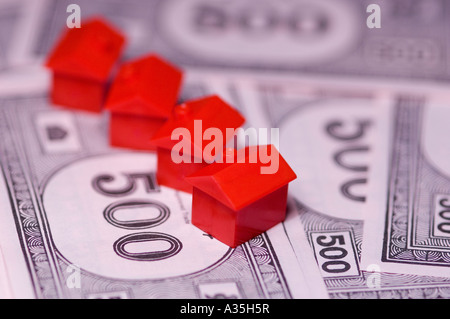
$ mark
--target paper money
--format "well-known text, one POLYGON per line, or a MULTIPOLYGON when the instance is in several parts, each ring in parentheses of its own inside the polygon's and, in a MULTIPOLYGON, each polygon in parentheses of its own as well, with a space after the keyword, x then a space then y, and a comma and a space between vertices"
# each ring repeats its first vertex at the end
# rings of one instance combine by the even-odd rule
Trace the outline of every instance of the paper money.
POLYGON ((0 246, 0 299, 8 299, 12 298, 10 281, 8 276, 8 272, 6 268, 5 261, 3 255, 3 253, 0 246))
POLYGON ((383 182, 379 184, 380 188, 374 194, 374 204, 379 207, 368 215, 364 233, 364 242, 368 244, 363 250, 363 260, 365 264, 378 264, 388 272, 409 273, 409 274, 450 276, 450 271, 448 258, 450 252, 449 243, 450 224, 448 221, 450 184, 448 159, 450 148, 447 138, 450 132, 446 123, 450 113, 449 103, 435 102, 424 97, 404 96, 397 99, 393 107, 391 121, 387 123, 383 136, 387 140, 391 140, 386 146, 386 156, 380 162, 378 177, 383 182))
MULTIPOLYGON (((2 206, 0 240, 14 297, 37 298, 303 298, 328 297, 311 253, 307 251, 300 256, 295 255, 282 224, 235 249, 231 249, 190 224, 191 196, 156 184, 156 157, 154 153, 132 152, 109 148, 108 142, 107 117, 74 112, 49 106, 46 93, 17 95, 3 98, 0 105, 0 161, 2 170, 0 192, 2 206), (297 262, 301 257, 302 265, 297 262)), ((198 94, 194 85, 186 86, 183 98, 198 94)))
MULTIPOLYGON (((291 186, 290 214, 282 227, 267 232, 269 239, 284 238, 283 248, 292 247, 303 274, 312 273, 302 284, 310 290, 323 285, 322 279, 313 275, 321 272, 331 298, 432 298, 447 297, 450 290, 450 279, 444 277, 444 272, 411 272, 403 269, 399 263, 394 270, 378 259, 360 262, 366 251, 361 246, 374 224, 365 221, 369 214, 378 219, 379 206, 384 204, 379 199, 388 184, 382 179, 383 163, 388 163, 390 139, 386 126, 393 125, 397 98, 375 94, 365 91, 345 90, 337 84, 335 88, 327 83, 323 87, 316 83, 311 86, 290 77, 228 72, 224 73, 189 70, 181 100, 193 98, 207 94, 217 93, 234 105, 250 120, 247 126, 258 127, 280 127, 280 151, 299 176, 299 181, 291 186), (318 263, 311 266, 311 256, 318 263), (308 241, 311 250, 304 250, 308 241), (335 254, 346 256, 333 259, 335 254), (288 235, 287 240, 283 235, 284 231, 288 235)), ((77 125, 89 123, 90 131, 85 128, 76 130, 67 118, 68 111, 59 111, 48 107, 44 97, 38 97, 39 105, 33 107, 63 114, 54 119, 41 119, 33 114, 33 120, 20 120, 24 140, 43 139, 49 132, 36 133, 36 125, 45 126, 54 121, 66 125, 65 132, 81 131, 84 137, 72 140, 69 146, 54 146, 38 143, 41 150, 36 152, 67 151, 79 152, 81 141, 104 146, 94 152, 109 153, 106 146, 107 125, 103 118, 103 125, 93 124, 99 121, 82 114, 69 112, 76 120, 77 125)), ((376 248, 381 242, 368 238, 369 247, 367 251, 377 253, 376 248)), ((20 105, 8 103, 9 108, 16 107, 12 114, 20 114, 20 105)), ((428 141, 438 139, 435 134, 426 136, 428 141)), ((428 123, 434 123, 436 116, 428 117, 428 123)), ((60 183, 52 188, 58 191, 63 188, 60 183)), ((61 133, 56 129, 52 132, 56 137, 61 133)), ((438 118, 445 119, 445 114, 438 113, 438 118)), ((437 132, 444 132, 440 126, 436 126, 437 132)), ((110 175, 121 176, 119 170, 115 175, 111 170, 110 175)), ((108 183, 100 182, 101 187, 107 187, 108 183)), ((97 147, 90 145, 88 153, 97 147)), ((34 109, 28 103, 24 108, 34 109)), ((422 104, 421 99, 411 99, 422 104)), ((125 155, 116 150, 115 155, 125 155)), ((127 183, 123 179, 120 188, 127 183)), ((293 266, 291 254, 289 266, 293 266)))
POLYGON ((22 15, 24 11, 23 2, 19 1, 13 1, 5 0, 0 2, 0 72, 8 67, 12 53, 13 53, 11 48, 14 41, 19 35, 19 31, 18 30, 22 15))
MULTIPOLYGON (((399 263, 395 273, 381 261, 377 248, 382 243, 373 237, 366 240, 368 232, 382 233, 384 229, 380 224, 383 216, 386 203, 380 200, 386 190, 383 169, 389 155, 390 142, 386 128, 394 119, 393 114, 396 98, 348 89, 317 85, 309 86, 303 82, 298 82, 291 78, 272 80, 268 77, 239 74, 234 79, 229 72, 226 78, 215 75, 207 81, 225 96, 231 97, 252 114, 256 114, 261 127, 280 127, 280 151, 299 176, 298 180, 290 186, 290 195, 296 200, 290 205, 296 207, 300 226, 290 223, 285 228, 295 251, 304 249, 300 243, 296 243, 296 232, 303 232, 303 226, 323 277, 331 298, 447 298, 450 290, 450 278, 445 278, 445 270, 431 272, 425 271, 420 275, 409 273, 399 263), (378 258, 362 264, 360 256, 368 252, 377 254, 378 258), (369 214, 380 220, 376 225, 369 219, 369 214), (366 251, 362 245, 367 242, 366 251)), ((197 77, 198 83, 208 77, 206 72, 201 72, 197 77)), ((438 141, 437 133, 429 136, 427 140, 438 141)), ((440 113, 440 123, 444 123, 447 117, 440 113)), ((427 121, 431 127, 435 121, 434 116, 427 121)), ((441 124, 435 127, 443 135, 441 124)), ((409 127, 410 132, 416 132, 414 127, 409 127)), ((433 151, 443 150, 438 148, 433 151)))
POLYGON ((67 6, 73 2, 62 0, 0 1, 0 92, 3 96, 0 107, 0 245, 5 262, 0 264, 0 296, 43 298, 290 298, 314 297, 349 298, 449 298, 450 292, 448 238, 450 219, 448 148, 446 144, 449 93, 448 10, 447 1, 378 1, 382 11, 382 29, 369 29, 366 25, 368 0, 285 0, 281 1, 133 0, 80 0, 81 18, 102 15, 126 33, 128 41, 123 61, 155 51, 186 70, 186 82, 180 101, 218 93, 249 119, 245 127, 280 128, 280 151, 300 177, 291 186, 287 221, 233 251, 190 225, 190 197, 155 184, 155 155, 114 149, 107 147, 107 118, 53 108, 47 104, 48 74, 39 67, 66 26, 67 6))
MULTIPOLYGON (((393 77, 418 80, 447 81, 450 77, 447 34, 445 30, 449 28, 447 1, 432 0, 425 2, 417 1, 387 0, 377 1, 382 13, 380 29, 369 29, 366 24, 368 16, 367 9, 372 0, 293 0, 273 1, 249 0, 245 1, 171 0, 131 1, 81 0, 76 3, 80 6, 82 20, 94 15, 104 16, 124 31, 129 39, 125 57, 129 58, 155 51, 177 64, 192 67, 214 67, 223 69, 268 70, 296 73, 347 76, 358 76, 386 79, 393 77)), ((36 21, 34 28, 22 41, 30 45, 24 45, 17 56, 28 61, 45 57, 66 26, 68 0, 39 0, 39 8, 31 10, 36 21)))

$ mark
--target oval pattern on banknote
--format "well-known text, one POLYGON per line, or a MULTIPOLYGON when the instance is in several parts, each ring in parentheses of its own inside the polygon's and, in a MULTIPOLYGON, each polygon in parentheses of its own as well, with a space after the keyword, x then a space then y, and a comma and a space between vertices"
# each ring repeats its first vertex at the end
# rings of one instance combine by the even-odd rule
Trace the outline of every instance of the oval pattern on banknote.
POLYGON ((248 65, 281 66, 294 64, 302 66, 325 62, 339 57, 353 48, 360 38, 360 29, 365 25, 361 14, 351 1, 343 0, 328 1, 324 0, 308 0, 282 1, 252 0, 248 1, 234 0, 219 1, 199 0, 186 1, 182 0, 167 0, 162 2, 157 15, 159 30, 169 43, 183 53, 206 62, 239 65, 248 65))
POLYGON ((378 107, 375 101, 363 99, 335 99, 318 101, 305 108, 296 109, 280 122, 280 150, 299 177, 291 183, 290 191, 301 203, 314 210, 338 218, 360 220, 364 218, 364 213, 367 209, 368 194, 377 189, 377 179, 373 176, 376 166, 382 162, 379 157, 384 155, 386 146, 380 132, 379 124, 384 114, 378 107))
POLYGON ((58 170, 49 179, 43 192, 43 203, 50 230, 51 237, 57 249, 63 258, 84 270, 102 276, 123 279, 156 279, 184 275, 206 270, 224 260, 230 251, 229 247, 206 235, 190 223, 191 196, 156 184, 155 178, 156 166, 156 155, 135 153, 97 156, 79 160, 58 170))

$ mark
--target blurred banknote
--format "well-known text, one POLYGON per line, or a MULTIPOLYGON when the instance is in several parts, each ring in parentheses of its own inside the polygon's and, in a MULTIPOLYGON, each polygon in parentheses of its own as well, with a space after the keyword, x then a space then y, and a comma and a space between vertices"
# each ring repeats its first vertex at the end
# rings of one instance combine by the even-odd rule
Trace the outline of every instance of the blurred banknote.
MULTIPOLYGON (((190 196, 159 185, 155 181, 156 159, 155 153, 131 152, 109 148, 108 141, 107 117, 70 111, 49 106, 46 91, 39 93, 24 93, 2 98, 0 102, 0 160, 2 172, 0 183, 0 242, 13 297, 38 298, 301 298, 328 297, 311 251, 306 250, 301 254, 295 254, 282 224, 235 249, 231 249, 190 224, 190 196)), ((188 84, 183 95, 185 99, 198 93, 197 86, 188 84)), ((305 236, 301 242, 307 243, 305 236)))
MULTIPOLYGON (((425 96, 389 96, 368 92, 317 85, 309 86, 294 79, 274 80, 270 77, 244 75, 223 77, 200 72, 197 76, 198 87, 212 87, 251 114, 260 127, 280 127, 280 151, 300 177, 290 185, 290 194, 295 200, 291 204, 303 226, 331 298, 449 298, 450 292, 449 263, 445 260, 448 249, 446 237, 449 231, 448 208, 448 144, 444 137, 449 135, 447 122, 450 105, 443 99, 433 100, 425 96)), ((285 228, 296 252, 302 251, 301 242, 294 240, 300 224, 288 223, 285 228)), ((295 218, 293 213, 288 219, 295 218)))
MULTIPOLYGON (((181 100, 214 93, 222 96, 247 117, 246 127, 280 128, 280 150, 299 177, 291 186, 287 221, 233 251, 190 225, 190 196, 157 185, 155 181, 155 154, 114 150, 107 146, 108 118, 49 107, 47 100, 48 75, 37 67, 0 73, 0 206, 0 244, 3 260, 0 266, 8 276, 0 277, 0 296, 51 298, 290 298, 313 297, 350 298, 450 298, 450 169, 448 81, 450 77, 449 1, 381 0, 382 28, 369 30, 366 25, 368 0, 129 0, 78 0, 83 20, 101 14, 125 32, 128 39, 124 60, 155 51, 187 70, 181 100)), ((0 70, 19 65, 40 65, 66 26, 68 0, 0 1, 0 70)))
POLYGON ((12 298, 11 290, 10 281, 6 267, 5 261, 3 255, 3 253, 0 246, 0 299, 7 299, 12 298))
POLYGON ((0 71, 6 69, 9 65, 12 53, 14 48, 13 44, 17 39, 18 37, 23 36, 20 29, 19 29, 23 22, 23 16, 27 10, 24 1, 6 0, 2 0, 0 3, 0 71))
MULTIPOLYGON (((128 38, 126 58, 133 57, 155 51, 172 61, 183 66, 208 67, 217 67, 225 69, 272 70, 310 74, 388 78, 423 79, 446 81, 450 80, 448 30, 450 26, 448 1, 439 0, 420 1, 412 0, 377 0, 382 12, 381 29, 369 29, 365 23, 369 15, 365 10, 374 1, 368 0, 218 0, 214 1, 204 0, 78 0, 83 20, 95 15, 104 16, 126 33, 128 38)), ((14 55, 18 60, 31 61, 45 57, 66 26, 67 7, 73 1, 65 0, 35 0, 29 10, 35 24, 21 37, 16 38, 18 49, 14 55)))
POLYGON ((19 292, 40 297, 246 297, 275 297, 324 296, 324 282, 331 298, 441 298, 450 296, 450 280, 445 262, 445 235, 448 230, 446 193, 447 149, 440 136, 447 136, 445 122, 449 108, 442 100, 434 101, 425 96, 393 96, 327 84, 309 86, 295 78, 254 75, 250 73, 220 73, 201 70, 188 70, 182 100, 214 93, 219 94, 241 111, 249 120, 247 127, 280 127, 280 151, 300 177, 290 187, 289 215, 285 223, 232 252, 189 224, 189 196, 156 185, 154 178, 154 154, 121 152, 107 147, 107 119, 48 106, 45 93, 24 94, 2 100, 2 166, 5 184, 0 192, 12 205, 2 216, 2 246, 8 271, 13 289, 19 285, 19 292), (283 274, 285 281, 278 281, 277 294, 270 294, 271 288, 255 289, 261 282, 249 281, 257 266, 243 267, 236 259, 260 263, 264 251, 273 258, 277 258, 279 267, 260 267, 272 271, 270 276, 283 274), (168 261, 161 267, 140 266, 148 262, 121 258, 129 253, 139 255, 157 248, 170 256, 163 248, 176 247, 176 243, 183 247, 178 253, 154 263, 168 261), (158 233, 159 239, 143 246, 136 245, 132 236, 141 233, 158 233), (150 226, 147 231, 120 228, 121 222, 143 220, 150 226), (81 275, 81 289, 68 289, 67 282, 78 268, 81 275), (114 251, 114 242, 125 240, 127 251, 114 251), (400 177, 414 179, 413 189, 408 190, 400 177), (37 288, 43 278, 51 287, 44 291, 37 288), (412 200, 412 191, 421 193, 416 202, 412 200), (195 255, 200 245, 208 254, 195 255), (419 241, 425 238, 430 244, 426 247, 419 241), (392 217, 393 213, 403 214, 399 220, 392 217), (407 198, 407 203, 389 204, 407 198), (400 244, 404 254, 395 254, 400 244), (33 255, 42 263, 34 265, 33 255), (396 230, 388 234, 385 227, 396 230), (212 285, 202 289, 205 281, 212 285), (152 283, 151 289, 142 282, 152 283))
POLYGON ((386 142, 390 139, 388 155, 379 162, 378 178, 382 181, 374 193, 373 203, 374 211, 367 215, 362 256, 365 264, 378 264, 387 271, 413 274, 450 276, 450 169, 449 160, 450 153, 449 130, 450 106, 448 102, 434 101, 421 97, 404 96, 396 100, 391 116, 391 123, 387 124, 381 135, 386 142))

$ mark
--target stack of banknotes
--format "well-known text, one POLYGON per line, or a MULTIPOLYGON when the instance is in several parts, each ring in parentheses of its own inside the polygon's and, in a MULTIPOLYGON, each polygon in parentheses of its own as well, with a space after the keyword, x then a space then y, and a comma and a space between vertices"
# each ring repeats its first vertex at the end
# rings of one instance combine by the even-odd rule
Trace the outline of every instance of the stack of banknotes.
POLYGON ((128 40, 124 61, 154 51, 185 70, 185 79, 180 101, 217 93, 247 117, 246 128, 279 128, 280 151, 299 177, 290 186, 286 221, 233 250, 190 224, 191 196, 156 184, 156 154, 113 148, 108 144, 108 114, 97 115, 55 107, 49 103, 50 75, 41 65, 66 25, 70 0, 0 0, 0 298, 319 298, 450 298, 450 0, 376 0, 381 10, 381 28, 370 28, 366 25, 368 0, 78 0, 82 19, 101 15, 126 33, 128 40), (180 252, 168 258, 142 261, 126 257, 141 252, 167 249, 166 237, 176 237, 180 252), (139 242, 140 233, 153 233, 157 241, 139 242), (123 254, 116 242, 125 240, 128 254, 123 254), (133 222, 145 218, 145 224, 133 222))

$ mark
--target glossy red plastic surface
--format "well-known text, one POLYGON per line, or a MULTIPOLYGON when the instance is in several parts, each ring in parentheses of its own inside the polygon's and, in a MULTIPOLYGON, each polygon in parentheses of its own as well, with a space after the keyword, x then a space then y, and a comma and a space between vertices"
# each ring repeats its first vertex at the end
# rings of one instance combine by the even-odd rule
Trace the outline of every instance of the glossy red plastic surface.
MULTIPOLYGON (((161 148, 172 149, 180 140, 172 140, 171 136, 174 130, 180 128, 184 128, 189 131, 191 148, 189 155, 202 154, 209 141, 203 141, 204 132, 209 128, 216 128, 220 130, 224 141, 222 150, 226 143, 233 135, 228 134, 227 128, 231 128, 235 129, 241 126, 245 121, 244 117, 236 110, 229 105, 216 95, 212 95, 199 99, 186 102, 175 107, 173 111, 173 115, 169 119, 153 137, 151 141, 161 148), (195 122, 201 120, 201 127, 195 127, 195 122)), ((205 160, 211 160, 210 158, 205 160)))
POLYGON ((97 113, 101 111, 105 93, 105 88, 106 84, 88 79, 70 76, 63 74, 58 74, 54 73, 53 76, 52 89, 50 93, 52 104, 65 107, 97 113))
POLYGON ((222 204, 212 197, 198 189, 194 187, 193 194, 192 219, 192 224, 211 235, 218 240, 233 248, 245 242, 266 231, 284 220, 286 215, 286 208, 288 184, 279 189, 242 209, 236 211, 222 204))
POLYGON ((105 108, 114 113, 136 115, 155 118, 161 118, 166 119, 171 116, 172 112, 177 100, 182 80, 182 72, 177 68, 156 55, 149 55, 127 63, 123 64, 114 80, 106 102, 105 108))
POLYGON ((160 127, 164 124, 166 120, 157 118, 153 118, 131 115, 115 113, 111 113, 109 130, 110 138, 110 144, 117 147, 128 148, 139 150, 145 150, 156 151, 156 147, 150 142, 151 138, 160 127))
POLYGON ((166 149, 158 147, 157 150, 157 159, 158 163, 157 172, 157 178, 158 184, 162 185, 179 190, 189 193, 192 193, 193 188, 192 185, 185 181, 185 177, 207 166, 208 164, 204 162, 200 163, 195 163, 193 157, 189 156, 191 160, 191 163, 173 163, 171 156, 171 150, 166 149))
POLYGON ((47 60, 46 66, 52 70, 54 74, 51 97, 54 104, 90 111, 99 112, 104 101, 106 83, 115 64, 121 53, 125 40, 123 36, 104 21, 100 19, 94 19, 82 24, 81 28, 68 29, 57 43, 54 49, 47 60))
POLYGON ((96 18, 86 22, 83 22, 81 28, 67 29, 55 46, 47 61, 46 65, 56 72, 63 73, 68 75, 91 78, 92 80, 103 81, 107 80, 113 67, 121 53, 125 40, 124 36, 110 25, 103 19, 96 18))
POLYGON ((216 162, 201 170, 194 173, 187 177, 188 182, 197 188, 215 198, 223 204, 235 210, 239 210, 281 187, 285 185, 296 178, 296 175, 274 146, 272 145, 261 145, 248 147, 237 151, 237 155, 231 163, 227 163, 226 160, 222 163, 216 162), (262 174, 262 169, 268 167, 270 163, 263 163, 260 155, 265 153, 273 155, 273 165, 278 169, 271 174, 262 174), (278 165, 274 162, 278 160, 278 165))
POLYGON ((186 181, 192 184, 194 188, 193 193, 192 223, 204 231, 230 246, 235 247, 258 235, 284 220, 286 212, 287 193, 288 183, 296 178, 295 174, 273 145, 248 147, 237 152, 234 163, 214 163, 186 177, 186 181), (258 157, 255 163, 250 162, 251 156, 257 154, 260 150, 272 152, 273 158, 278 158, 278 170, 272 174, 261 174, 261 168, 267 165, 258 157))
POLYGON ((209 96, 201 99, 187 102, 175 107, 173 116, 169 119, 153 137, 152 142, 157 146, 158 158, 158 163, 157 178, 159 183, 163 185, 187 192, 192 193, 192 186, 185 181, 184 177, 193 173, 201 168, 205 167, 210 158, 206 159, 202 158, 204 148, 210 141, 198 141, 195 137, 200 132, 200 140, 205 130, 211 127, 220 129, 224 138, 220 150, 224 148, 226 141, 232 136, 226 136, 226 128, 231 128, 235 129, 241 126, 245 120, 237 111, 216 96, 209 96), (190 143, 190 147, 183 156, 191 158, 191 163, 173 163, 171 156, 172 148, 180 141, 171 139, 173 129, 184 128, 188 130, 191 138, 190 143), (202 120, 201 130, 197 132, 194 128, 194 121, 202 120), (196 150, 200 151, 201 156, 195 158, 202 163, 194 163, 194 157, 196 150))

